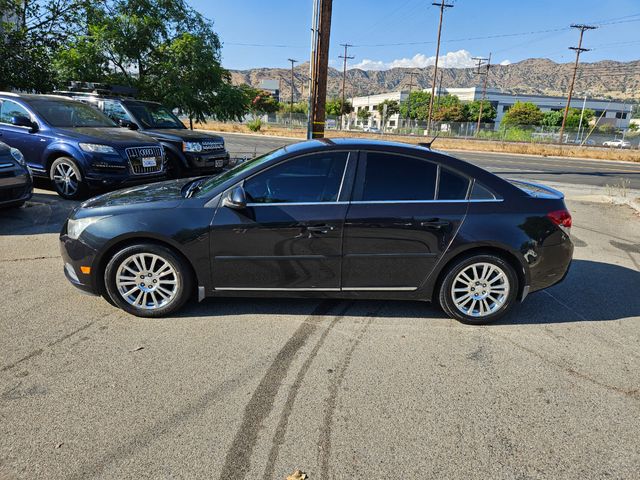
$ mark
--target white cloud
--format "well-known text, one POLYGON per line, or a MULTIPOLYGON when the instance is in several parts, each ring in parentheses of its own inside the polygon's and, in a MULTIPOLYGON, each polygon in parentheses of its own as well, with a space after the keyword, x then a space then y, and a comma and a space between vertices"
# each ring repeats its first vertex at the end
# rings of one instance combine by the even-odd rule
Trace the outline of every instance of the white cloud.
MULTIPOLYGON (((397 59, 387 62, 365 59, 357 64, 350 66, 350 68, 357 68, 365 70, 384 70, 401 67, 406 68, 423 68, 435 64, 435 56, 428 56, 419 53, 411 58, 405 58, 397 59)), ((446 68, 469 68, 475 66, 476 64, 472 57, 471 53, 465 50, 459 50, 454 52, 449 52, 439 57, 439 66, 446 68)))
POLYGON ((501 60, 500 65, 507 66, 505 65, 510 65, 512 62, 510 60, 506 59, 502 61, 501 60))

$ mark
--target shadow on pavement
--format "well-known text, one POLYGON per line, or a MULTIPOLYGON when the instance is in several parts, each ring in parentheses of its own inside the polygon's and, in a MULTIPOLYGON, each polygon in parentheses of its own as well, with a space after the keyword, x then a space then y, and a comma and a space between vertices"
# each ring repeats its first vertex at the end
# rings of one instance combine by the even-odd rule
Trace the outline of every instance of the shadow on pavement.
POLYGON ((52 233, 58 233, 71 211, 80 202, 61 199, 54 191, 38 191, 22 208, 0 209, 0 235, 30 235, 52 233))
MULTIPOLYGON (((524 303, 517 305, 512 313, 496 324, 500 325, 547 324, 572 322, 607 321, 640 316, 640 272, 622 266, 585 260, 574 260, 569 273, 564 282, 545 291, 537 292, 529 296, 524 303)), ((321 301, 317 299, 211 298, 199 303, 190 303, 177 316, 184 317, 216 317, 240 315, 296 315, 305 316, 321 301)), ((381 318, 438 319, 447 318, 437 306, 425 302, 397 301, 356 300, 346 316, 366 316, 384 306, 375 316, 381 318)))

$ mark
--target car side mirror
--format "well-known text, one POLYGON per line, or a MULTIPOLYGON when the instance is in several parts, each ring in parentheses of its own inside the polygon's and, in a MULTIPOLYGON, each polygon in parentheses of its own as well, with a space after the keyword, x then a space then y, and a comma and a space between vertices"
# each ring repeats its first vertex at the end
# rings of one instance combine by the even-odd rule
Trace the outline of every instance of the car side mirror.
POLYGON ((31 119, 25 116, 21 115, 18 115, 11 117, 10 123, 15 126, 23 127, 27 127, 36 132, 38 128, 36 123, 31 121, 31 119))
POLYGON ((223 206, 234 209, 239 210, 246 208, 247 204, 246 194, 242 186, 236 186, 226 194, 223 200, 223 206))
POLYGON ((138 130, 138 125, 134 122, 124 119, 119 119, 118 123, 120 127, 129 128, 127 129, 134 130, 138 130))

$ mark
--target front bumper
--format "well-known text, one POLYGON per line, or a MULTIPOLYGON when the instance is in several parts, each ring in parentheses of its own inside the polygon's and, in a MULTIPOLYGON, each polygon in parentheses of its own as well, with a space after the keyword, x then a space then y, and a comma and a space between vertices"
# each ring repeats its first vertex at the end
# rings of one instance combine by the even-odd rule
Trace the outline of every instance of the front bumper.
POLYGON ((229 164, 230 154, 225 149, 220 151, 203 152, 201 153, 185 152, 185 157, 189 166, 190 171, 198 173, 216 172, 224 169, 229 164))
POLYGON ((66 235, 66 223, 60 238, 60 248, 61 254, 64 264, 64 273, 68 281, 82 291, 94 295, 99 295, 97 282, 95 280, 95 261, 97 252, 79 240, 73 240, 66 235), (81 267, 90 268, 89 273, 84 273, 81 267))
POLYGON ((10 170, 8 171, 3 171, 0 180, 0 206, 10 206, 15 204, 19 204, 30 199, 33 193, 33 183, 30 174, 25 171, 16 171, 10 170))

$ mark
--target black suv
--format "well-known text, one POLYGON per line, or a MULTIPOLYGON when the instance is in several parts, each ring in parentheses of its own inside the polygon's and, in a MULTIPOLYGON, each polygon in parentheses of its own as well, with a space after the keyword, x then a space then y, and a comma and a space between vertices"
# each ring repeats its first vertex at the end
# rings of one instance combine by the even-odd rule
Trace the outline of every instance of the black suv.
POLYGON ((229 164, 229 154, 225 148, 224 139, 218 135, 189 130, 170 109, 159 103, 114 95, 105 95, 99 92, 58 91, 57 94, 68 96, 96 107, 121 126, 140 131, 158 140, 164 147, 167 157, 167 177, 174 178, 219 172, 229 164))
POLYGON ((58 194, 64 198, 75 199, 83 196, 87 187, 105 187, 144 183, 165 178, 164 166, 165 159, 162 145, 150 136, 120 128, 109 118, 95 109, 80 102, 60 96, 20 94, 0 92, 0 140, 22 152, 33 175, 50 178, 58 194))

